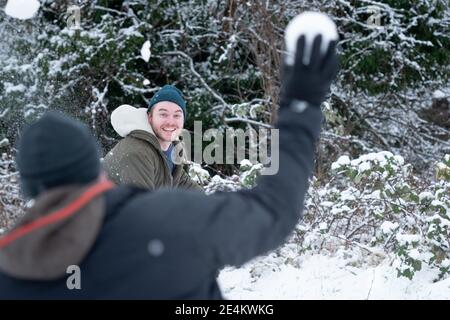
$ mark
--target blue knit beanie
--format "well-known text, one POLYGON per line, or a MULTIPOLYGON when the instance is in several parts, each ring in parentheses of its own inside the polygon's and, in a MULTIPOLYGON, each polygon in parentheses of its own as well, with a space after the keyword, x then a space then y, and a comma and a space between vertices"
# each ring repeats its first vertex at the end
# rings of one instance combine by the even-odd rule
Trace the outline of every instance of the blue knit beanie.
POLYGON ((172 102, 178 105, 182 109, 184 116, 185 120, 187 116, 186 111, 186 103, 183 98, 182 93, 179 89, 174 86, 170 85, 165 85, 149 100, 148 105, 148 113, 153 106, 159 102, 166 101, 172 102))

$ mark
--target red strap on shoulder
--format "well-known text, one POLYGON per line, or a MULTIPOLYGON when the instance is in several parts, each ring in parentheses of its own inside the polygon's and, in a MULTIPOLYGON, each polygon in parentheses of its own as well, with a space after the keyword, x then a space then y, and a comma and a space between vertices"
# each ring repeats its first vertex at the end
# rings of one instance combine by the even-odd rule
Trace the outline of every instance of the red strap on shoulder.
POLYGON ((58 222, 71 216, 88 203, 96 196, 116 186, 111 181, 107 180, 102 180, 89 188, 76 199, 63 208, 58 210, 17 228, 0 238, 0 249, 1 249, 21 237, 47 225, 58 222))

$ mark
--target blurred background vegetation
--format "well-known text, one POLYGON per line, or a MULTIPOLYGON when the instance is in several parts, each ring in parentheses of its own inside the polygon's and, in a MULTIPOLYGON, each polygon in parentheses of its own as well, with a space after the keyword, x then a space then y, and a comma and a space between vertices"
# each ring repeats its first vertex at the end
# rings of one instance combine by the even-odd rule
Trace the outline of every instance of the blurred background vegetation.
MULTIPOLYGON (((317 151, 316 176, 324 181, 329 178, 329 165, 341 154, 356 156, 363 152, 387 150, 400 154, 413 164, 417 174, 430 175, 434 162, 450 151, 449 95, 450 51, 450 12, 448 0, 385 0, 381 1, 357 0, 299 1, 277 0, 246 1, 242 0, 95 0, 89 1, 41 0, 38 16, 29 20, 17 20, 0 11, 0 151, 13 158, 15 144, 22 126, 49 109, 61 110, 72 115, 90 125, 106 153, 119 138, 109 124, 109 114, 122 103, 144 108, 156 90, 167 83, 175 84, 184 92, 188 105, 187 129, 192 131, 194 119, 202 121, 203 129, 232 127, 245 129, 271 125, 276 118, 280 81, 280 56, 283 49, 283 31, 290 19, 306 10, 319 10, 331 16, 337 22, 340 38, 341 70, 326 103, 322 106, 326 116, 320 146, 317 151), (151 56, 147 63, 141 56, 141 48, 147 40, 151 45, 151 56), (75 4, 79 9, 79 25, 72 8, 75 4)), ((236 170, 237 166, 215 166, 207 168, 230 177, 236 170)), ((7 1, 1 0, 0 7, 7 1)))

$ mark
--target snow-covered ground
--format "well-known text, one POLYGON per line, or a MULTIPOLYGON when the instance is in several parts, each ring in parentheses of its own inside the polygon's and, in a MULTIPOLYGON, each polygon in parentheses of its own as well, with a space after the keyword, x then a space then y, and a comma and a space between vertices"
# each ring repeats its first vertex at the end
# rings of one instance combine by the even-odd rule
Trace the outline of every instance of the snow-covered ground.
POLYGON ((417 272, 412 280, 397 277, 397 272, 387 257, 376 266, 368 264, 359 265, 358 260, 342 251, 332 257, 318 254, 300 256, 295 263, 276 263, 277 258, 273 256, 258 259, 247 264, 240 268, 227 267, 219 274, 219 283, 225 298, 230 299, 337 299, 394 299, 398 300, 409 299, 441 299, 450 300, 450 278, 432 283, 437 274, 424 266, 422 270, 417 272))

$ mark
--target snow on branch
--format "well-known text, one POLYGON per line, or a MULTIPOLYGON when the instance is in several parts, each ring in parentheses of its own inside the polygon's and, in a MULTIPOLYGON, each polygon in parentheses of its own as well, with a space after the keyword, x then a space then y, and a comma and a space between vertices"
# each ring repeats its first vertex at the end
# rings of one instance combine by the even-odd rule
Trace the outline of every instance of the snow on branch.
POLYGON ((273 128, 271 125, 260 122, 245 118, 241 117, 235 117, 231 118, 226 118, 224 119, 226 123, 239 122, 247 123, 253 125, 260 126, 266 128, 273 128))
POLYGON ((213 97, 219 101, 223 106, 225 108, 229 108, 229 104, 217 93, 210 87, 199 73, 195 70, 194 63, 191 57, 185 53, 180 51, 169 51, 162 54, 165 55, 176 55, 181 56, 188 60, 191 72, 198 78, 201 83, 206 89, 207 91, 211 93, 213 97))

